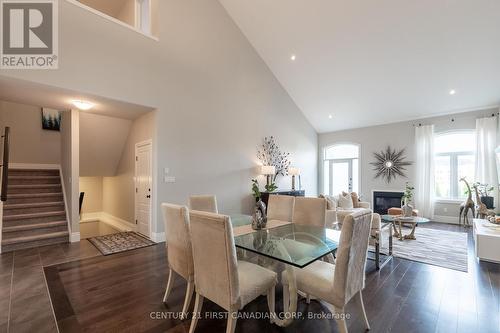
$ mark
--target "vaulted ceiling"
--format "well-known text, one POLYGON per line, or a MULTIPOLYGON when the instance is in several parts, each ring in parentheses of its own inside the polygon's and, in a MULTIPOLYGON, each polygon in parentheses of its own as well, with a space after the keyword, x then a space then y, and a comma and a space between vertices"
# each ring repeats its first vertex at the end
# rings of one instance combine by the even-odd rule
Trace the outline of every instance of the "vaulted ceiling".
POLYGON ((287 91, 319 133, 380 124, 462 111, 500 104, 500 0, 342 0, 219 0, 287 91))

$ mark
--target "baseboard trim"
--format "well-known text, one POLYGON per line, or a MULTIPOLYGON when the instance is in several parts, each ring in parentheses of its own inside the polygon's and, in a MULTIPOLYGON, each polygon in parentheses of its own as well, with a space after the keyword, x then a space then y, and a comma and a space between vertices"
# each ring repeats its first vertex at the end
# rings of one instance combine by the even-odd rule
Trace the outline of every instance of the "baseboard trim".
POLYGON ((59 170, 61 165, 57 164, 44 164, 24 163, 9 163, 9 168, 16 169, 29 169, 50 170, 59 170))
POLYGON ((458 217, 448 216, 443 216, 435 215, 433 219, 432 220, 433 222, 437 222, 451 224, 459 224, 459 222, 458 217))
POLYGON ((80 223, 95 222, 100 220, 101 218, 102 212, 94 212, 92 213, 87 213, 81 214, 80 221, 80 223))
POLYGON ((79 223, 83 223, 96 221, 100 221, 107 224, 112 227, 120 231, 136 231, 136 226, 128 221, 124 220, 105 212, 95 212, 91 213, 83 213, 79 223))
POLYGON ((151 240, 157 243, 164 242, 166 241, 165 232, 155 233, 157 232, 152 232, 151 235, 151 240))
POLYGON ((79 242, 80 240, 80 232, 74 232, 73 234, 73 231, 70 235, 70 242, 72 243, 79 242))

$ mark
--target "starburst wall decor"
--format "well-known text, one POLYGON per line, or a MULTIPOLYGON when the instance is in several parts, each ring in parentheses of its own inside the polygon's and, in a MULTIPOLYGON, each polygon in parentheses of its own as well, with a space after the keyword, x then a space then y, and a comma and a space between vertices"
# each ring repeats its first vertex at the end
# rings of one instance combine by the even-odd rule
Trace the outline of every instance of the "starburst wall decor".
POLYGON ((400 151, 392 150, 389 145, 386 150, 379 153, 374 153, 374 156, 377 162, 371 162, 376 172, 375 179, 380 177, 389 183, 398 176, 406 177, 406 166, 412 165, 412 162, 406 161, 405 149, 401 149, 400 151))

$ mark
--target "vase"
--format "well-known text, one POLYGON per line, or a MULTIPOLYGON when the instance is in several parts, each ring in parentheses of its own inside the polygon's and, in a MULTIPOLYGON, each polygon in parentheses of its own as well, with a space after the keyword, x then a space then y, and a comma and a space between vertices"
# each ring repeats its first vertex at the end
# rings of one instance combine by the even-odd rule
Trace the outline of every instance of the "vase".
POLYGON ((407 199, 404 200, 404 205, 400 208, 402 209, 402 213, 403 217, 411 217, 413 214, 413 208, 412 206, 408 204, 407 199))
POLYGON ((266 210, 266 206, 264 202, 259 198, 254 207, 254 212, 252 216, 252 229, 257 230, 259 230, 266 227, 267 221, 266 210))

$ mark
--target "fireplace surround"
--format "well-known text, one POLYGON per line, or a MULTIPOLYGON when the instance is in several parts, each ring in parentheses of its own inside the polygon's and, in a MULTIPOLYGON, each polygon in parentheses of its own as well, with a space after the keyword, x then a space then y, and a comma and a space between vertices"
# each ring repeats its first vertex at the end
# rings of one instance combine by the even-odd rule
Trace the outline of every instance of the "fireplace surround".
POLYGON ((387 214, 389 208, 394 207, 401 207, 401 200, 403 196, 404 192, 390 191, 373 191, 373 211, 379 214, 383 215, 387 214))

